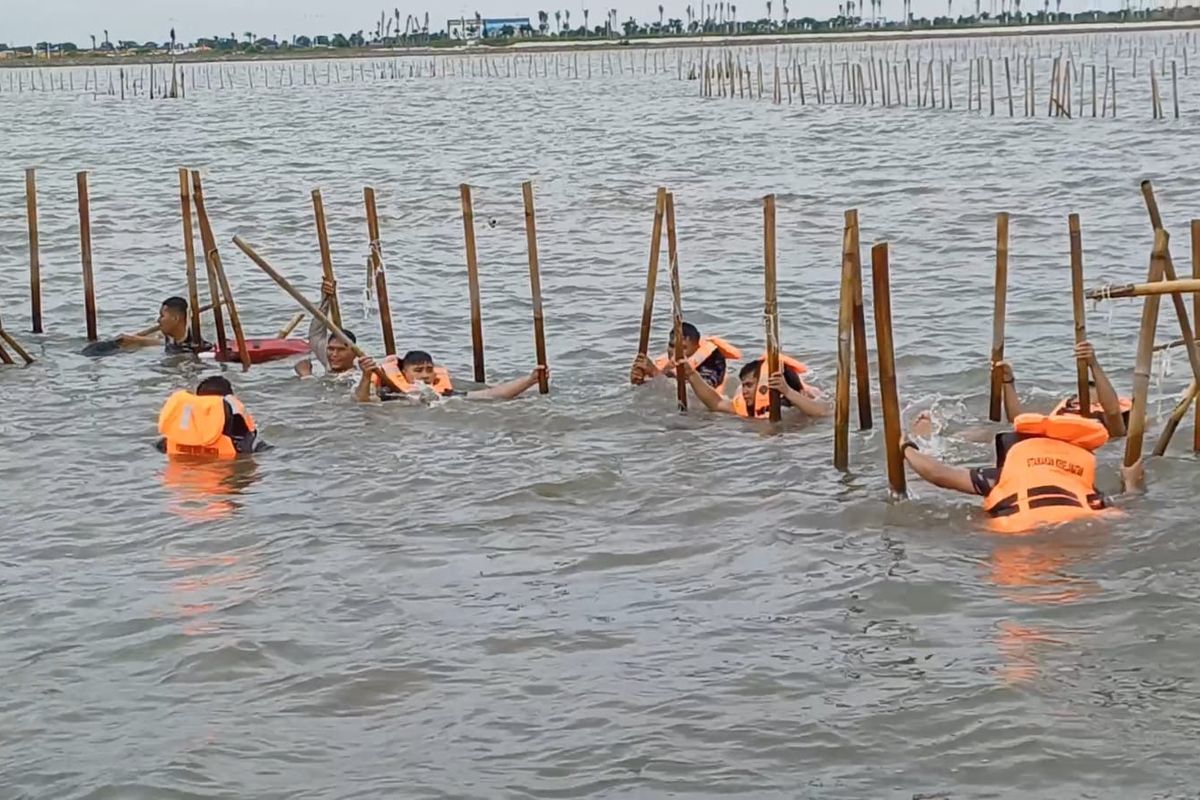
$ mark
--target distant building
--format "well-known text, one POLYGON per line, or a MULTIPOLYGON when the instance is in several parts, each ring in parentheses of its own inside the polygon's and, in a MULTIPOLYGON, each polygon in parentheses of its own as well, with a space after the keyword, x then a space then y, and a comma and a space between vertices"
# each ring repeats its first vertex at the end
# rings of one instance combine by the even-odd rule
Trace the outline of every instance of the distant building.
POLYGON ((512 35, 520 35, 533 29, 529 17, 511 18, 480 18, 476 17, 447 20, 447 35, 449 39, 461 41, 476 41, 482 38, 491 38, 505 35, 505 29, 511 29, 512 35))

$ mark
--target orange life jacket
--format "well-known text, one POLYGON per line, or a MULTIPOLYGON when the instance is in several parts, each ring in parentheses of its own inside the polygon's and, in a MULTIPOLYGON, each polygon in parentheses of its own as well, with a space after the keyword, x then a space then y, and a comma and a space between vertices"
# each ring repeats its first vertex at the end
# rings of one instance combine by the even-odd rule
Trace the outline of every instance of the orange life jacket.
MULTIPOLYGON (((407 393, 420 391, 420 387, 409 382, 403 372, 399 358, 395 356, 389 356, 383 360, 381 367, 393 386, 401 392, 407 393)), ((434 381, 430 386, 438 395, 445 395, 453 390, 453 384, 447 369, 435 365, 434 372, 434 381)), ((378 383, 378 376, 373 376, 374 380, 378 383)))
MULTIPOLYGON (((762 358, 762 363, 759 369, 758 380, 754 398, 754 414, 750 414, 743 394, 739 386, 732 401, 733 409, 737 415, 746 418, 757 418, 769 416, 770 390, 768 384, 769 379, 766 354, 762 358)), ((808 372, 807 366, 795 359, 781 353, 779 357, 780 369, 789 369, 801 375, 808 372)))
POLYGON ((1004 533, 1022 533, 1041 527, 1089 516, 1105 508, 1103 499, 1095 490, 1096 459, 1093 453, 1108 440, 1107 428, 1098 421, 1070 415, 1046 416, 1038 414, 1021 414, 1014 422, 1015 433, 1021 438, 1002 452, 999 481, 984 500, 984 510, 989 516, 991 529, 1004 533))
POLYGON ((228 413, 242 418, 248 431, 252 433, 256 430, 255 422, 235 395, 219 396, 200 396, 181 390, 170 396, 160 413, 158 424, 159 433, 165 438, 165 449, 168 456, 198 456, 210 458, 230 459, 238 457, 237 445, 225 432, 228 413))
MULTIPOLYGON (((1069 415, 1080 416, 1079 400, 1077 396, 1073 395, 1062 400, 1051 412, 1052 416, 1063 415, 1069 415)), ((1127 425, 1132 407, 1132 402, 1129 398, 1121 397, 1118 402, 1122 416, 1127 425)), ((1105 411, 1103 405, 1097 401, 1092 402, 1090 417, 1102 421, 1105 417, 1105 411)))
MULTIPOLYGON (((728 360, 740 360, 743 354, 740 350, 721 338, 715 337, 702 337, 695 353, 687 359, 693 369, 697 369, 715 352, 719 352, 728 360)), ((671 367, 675 363, 674 352, 668 352, 654 361, 655 367, 661 372, 671 367)), ((723 392, 728 378, 728 370, 725 379, 720 386, 715 387, 719 392, 723 392)))

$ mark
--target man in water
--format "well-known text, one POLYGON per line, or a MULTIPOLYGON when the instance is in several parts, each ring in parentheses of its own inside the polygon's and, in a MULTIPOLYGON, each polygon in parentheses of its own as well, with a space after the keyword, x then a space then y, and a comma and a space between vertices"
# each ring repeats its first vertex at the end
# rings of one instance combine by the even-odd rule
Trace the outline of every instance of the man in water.
MULTIPOLYGON (((1096 459, 1094 454, 1109 438, 1105 425, 1097 420, 1068 415, 1021 414, 1015 419, 1013 431, 996 435, 997 462, 994 468, 968 468, 949 465, 919 451, 917 445, 907 439, 901 444, 905 462, 924 480, 938 487, 984 498, 984 510, 994 531, 1006 533, 1019 533, 1096 514, 1111 507, 1113 502, 1095 489, 1096 459)), ((1145 481, 1144 464, 1140 460, 1130 467, 1120 467, 1124 492, 1141 492, 1145 481)))
MULTIPOLYGON (((355 367, 355 356, 354 351, 335 336, 330 334, 327 339, 325 350, 328 367, 326 373, 333 376, 345 376, 355 367)), ((300 361, 295 365, 294 370, 299 377, 305 378, 314 376, 314 366, 313 359, 307 358, 300 361)), ((351 342, 358 343, 355 334, 348 329, 341 330, 351 342)))
POLYGON ((364 375, 372 378, 361 380, 355 390, 355 398, 362 403, 371 399, 371 386, 376 385, 380 400, 419 399, 426 397, 463 397, 470 400, 513 400, 538 384, 544 374, 549 380, 549 369, 541 364, 526 377, 485 389, 468 391, 455 391, 448 370, 436 365, 431 355, 424 351, 414 350, 406 353, 402 359, 387 358, 381 367, 369 358, 359 359, 359 365, 364 375))
MULTIPOLYGON (((692 367, 709 386, 721 392, 726 382, 728 360, 739 360, 743 354, 735 347, 717 337, 702 337, 698 328, 690 323, 685 322, 681 325, 684 355, 692 367)), ((631 384, 640 385, 661 375, 674 377, 675 347, 675 333, 673 327, 669 335, 666 354, 653 362, 646 355, 640 354, 636 357, 630 375, 631 384)))
POLYGON ((188 325, 189 303, 181 297, 169 297, 161 304, 158 322, 162 337, 155 335, 145 336, 121 334, 115 340, 122 347, 133 348, 163 345, 167 354, 193 353, 212 351, 213 345, 201 339, 198 345, 192 342, 188 325))
POLYGON ((267 444, 259 439, 254 421, 235 394, 229 380, 220 376, 212 376, 200 382, 195 392, 177 391, 168 400, 159 415, 159 432, 162 436, 155 445, 160 451, 173 456, 192 456, 225 459, 258 452, 267 448, 267 444))
POLYGON ((766 419, 768 414, 770 390, 780 392, 782 408, 791 408, 811 418, 820 418, 832 415, 832 405, 822 399, 817 390, 804 384, 800 376, 805 369, 803 365, 789 358, 781 356, 782 370, 770 376, 764 382, 765 360, 758 359, 745 365, 739 372, 739 390, 733 398, 726 397, 710 385, 688 361, 680 362, 693 391, 709 411, 729 414, 750 419, 766 419))

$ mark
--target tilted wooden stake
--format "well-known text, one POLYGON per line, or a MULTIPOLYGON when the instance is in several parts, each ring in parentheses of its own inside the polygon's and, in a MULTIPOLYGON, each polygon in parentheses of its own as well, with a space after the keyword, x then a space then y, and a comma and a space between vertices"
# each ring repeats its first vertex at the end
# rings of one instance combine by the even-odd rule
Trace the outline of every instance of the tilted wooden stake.
MULTIPOLYGON (((1147 296, 1144 303, 1133 383, 1133 400, 1128 429, 1124 462, 1126 467, 1132 466, 1141 459, 1144 435, 1155 333, 1157 324, 1160 296, 1156 294, 1147 296)), ((1169 237, 1165 230, 1159 228, 1156 233, 1148 281, 1155 282, 1161 278, 1166 259, 1169 237)))
POLYGON ((31 322, 32 332, 38 334, 43 333, 40 270, 40 257, 36 175, 35 169, 28 168, 25 173, 26 183, 26 200, 30 265, 31 311, 31 322))
POLYGON ((198 347, 202 342, 201 319, 201 310, 199 306, 199 297, 192 220, 192 208, 189 175, 187 168, 179 168, 178 173, 181 207, 181 216, 185 257, 190 319, 189 338, 194 347, 198 347))
POLYGON ((851 365, 852 341, 853 285, 852 234, 847 211, 847 223, 844 230, 838 325, 835 407, 834 465, 839 471, 847 471, 848 465, 851 365))
MULTIPOLYGON (((679 271, 673 193, 667 193, 665 201, 665 212, 667 228, 669 268, 673 302, 673 315, 674 347, 673 360, 677 364, 683 361, 685 357, 682 326, 684 321, 681 300, 681 289, 679 271)), ((687 379, 682 369, 674 367, 677 387, 677 401, 680 412, 686 411, 688 406, 687 391, 687 379)))
POLYGON ((82 171, 77 174, 78 207, 79 211, 81 255, 85 305, 85 315, 87 338, 90 343, 98 340, 97 325, 97 316, 93 275, 91 230, 90 229, 90 206, 88 188, 88 172, 82 171))
POLYGON ((465 249, 467 265, 470 302, 472 344, 474 365, 474 380, 478 383, 484 383, 486 379, 485 373, 484 344, 481 314, 481 303, 478 274, 473 207, 471 188, 468 184, 460 184, 460 192, 463 218, 465 249))
POLYGON ((853 292, 852 302, 853 346, 860 430, 868 430, 873 428, 871 401, 870 375, 864 307, 860 233, 858 211, 853 209, 846 212, 846 222, 851 228, 851 248, 853 292))
POLYGON ((382 253, 375 195, 373 187, 367 187, 363 189, 370 244, 370 257, 374 275, 374 282, 379 308, 383 339, 387 355, 396 355, 395 338, 382 253))
POLYGON ((321 255, 323 278, 333 286, 333 291, 329 299, 330 318, 340 327, 341 323, 340 302, 338 297, 336 279, 331 254, 322 195, 320 189, 313 189, 311 195, 319 246, 321 255))
MULTIPOLYGON (((230 325, 233 331, 238 348, 239 358, 245 372, 250 369, 251 361, 243 330, 231 289, 224 271, 219 252, 206 209, 206 205, 199 171, 192 171, 193 199, 210 277, 210 281, 215 280, 229 314, 230 325)), ((220 304, 214 303, 214 318, 220 314, 220 304)), ((226 352, 226 348, 222 342, 219 346, 222 355, 226 352)), ((223 329, 218 328, 219 339, 224 338, 223 329)))
POLYGON ((638 355, 644 355, 648 353, 656 288, 667 192, 664 187, 659 187, 656 194, 655 208, 645 294, 639 334, 638 355))
MULTIPOLYGON (((1086 316, 1083 292, 1083 269, 1080 219, 1078 214, 1071 214, 1069 218, 1072 288, 1075 340, 1076 345, 1086 341, 1086 316)), ((1087 360, 1077 358, 1077 394, 1081 415, 1085 417, 1090 416, 1089 366, 1087 360)))
MULTIPOLYGON (((526 229, 534 323, 535 345, 538 366, 548 366, 545 340, 543 310, 541 291, 534 200, 532 183, 526 180, 522 187, 526 229)), ((544 395, 549 393, 548 373, 544 370, 539 373, 539 392, 544 395)))

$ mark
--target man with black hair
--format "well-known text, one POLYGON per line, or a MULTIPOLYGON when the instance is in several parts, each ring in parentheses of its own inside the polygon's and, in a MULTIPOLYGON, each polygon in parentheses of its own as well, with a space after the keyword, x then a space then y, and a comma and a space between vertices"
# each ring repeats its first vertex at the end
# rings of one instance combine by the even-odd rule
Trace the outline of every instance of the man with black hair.
POLYGON ((213 344, 201 340, 198 346, 191 342, 188 320, 189 304, 183 297, 172 296, 166 299, 161 305, 158 321, 162 338, 156 335, 144 336, 121 334, 115 340, 120 346, 131 348, 164 345, 166 354, 195 353, 207 352, 213 349, 213 344))
POLYGON ((175 392, 168 400, 159 415, 158 428, 162 436, 156 444, 159 450, 169 455, 229 459, 267 449, 268 445, 259 439, 254 421, 234 392, 230 382, 222 376, 213 376, 200 381, 194 393, 183 390, 175 392))
POLYGON ((770 390, 781 393, 781 407, 795 409, 809 417, 820 418, 832 415, 832 407, 815 388, 805 385, 800 376, 805 369, 803 365, 789 358, 781 356, 782 369, 764 380, 766 368, 764 359, 758 359, 743 366, 739 373, 740 388, 733 398, 727 398, 711 386, 688 361, 680 362, 694 392, 709 411, 725 413, 751 419, 764 419, 768 416, 770 390))
MULTIPOLYGON (((325 348, 326 360, 328 364, 327 374, 334 375, 344 375, 350 372, 355 365, 355 352, 335 336, 330 334, 327 339, 325 348)), ((302 378, 311 377, 314 373, 314 366, 313 359, 307 358, 298 362, 294 368, 296 374, 302 378)), ((348 329, 341 330, 351 342, 358 343, 355 334, 348 329)))
POLYGON ((371 385, 377 386, 380 400, 417 399, 424 397, 462 397, 472 400, 513 400, 539 383, 542 375, 549 379, 549 369, 541 364, 525 377, 485 389, 468 391, 455 391, 448 370, 435 364, 433 357, 427 351, 411 350, 400 359, 389 357, 378 367, 371 358, 359 359, 359 365, 365 376, 379 371, 383 373, 383 380, 374 375, 370 381, 363 380, 356 388, 354 397, 361 402, 369 402, 371 385))
MULTIPOLYGON (((684 356, 692 367, 708 385, 719 392, 724 388, 727 376, 728 360, 736 360, 742 357, 740 350, 719 337, 703 337, 695 325, 685 322, 681 326, 684 356)), ((675 332, 672 326, 668 339, 667 353, 652 362, 644 353, 637 356, 631 370, 630 381, 633 385, 640 385, 661 375, 674 377, 675 348, 675 332)))

